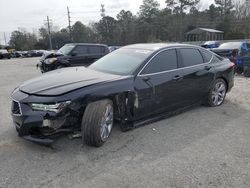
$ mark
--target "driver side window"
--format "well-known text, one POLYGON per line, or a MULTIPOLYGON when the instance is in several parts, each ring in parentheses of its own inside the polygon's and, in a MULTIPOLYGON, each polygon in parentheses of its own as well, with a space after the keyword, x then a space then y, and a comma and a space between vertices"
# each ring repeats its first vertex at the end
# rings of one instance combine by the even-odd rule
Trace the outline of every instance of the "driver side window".
POLYGON ((87 52, 87 46, 79 46, 81 45, 77 46, 76 47, 73 51, 73 53, 77 54, 75 55, 77 56, 81 56, 87 54, 88 50, 87 52))
POLYGON ((154 57, 144 69, 141 74, 150 74, 155 73, 177 69, 177 54, 175 49, 169 49, 171 50, 166 50, 162 52, 161 52, 154 57))

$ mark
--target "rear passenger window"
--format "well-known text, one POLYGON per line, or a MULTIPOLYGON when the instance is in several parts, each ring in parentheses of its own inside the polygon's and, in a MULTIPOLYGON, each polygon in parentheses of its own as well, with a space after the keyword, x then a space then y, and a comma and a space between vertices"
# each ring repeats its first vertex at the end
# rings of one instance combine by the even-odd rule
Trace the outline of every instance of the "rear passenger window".
POLYGON ((147 74, 161 72, 170 70, 177 69, 177 57, 176 50, 172 49, 170 50, 168 50, 161 52, 153 58, 150 62, 145 68, 142 72, 142 74, 147 74))
POLYGON ((77 46, 74 51, 75 54, 76 52, 77 56, 82 55, 84 55, 88 53, 87 49, 88 51, 87 46, 77 46))
POLYGON ((89 46, 89 53, 92 54, 97 54, 104 53, 104 47, 100 46, 89 46))
POLYGON ((210 62, 213 56, 212 53, 209 52, 205 50, 201 50, 204 60, 205 63, 210 62))
POLYGON ((192 66, 200 64, 204 63, 203 62, 203 58, 201 54, 198 49, 194 49, 189 48, 185 49, 180 49, 180 54, 182 58, 183 66, 184 67, 192 66))

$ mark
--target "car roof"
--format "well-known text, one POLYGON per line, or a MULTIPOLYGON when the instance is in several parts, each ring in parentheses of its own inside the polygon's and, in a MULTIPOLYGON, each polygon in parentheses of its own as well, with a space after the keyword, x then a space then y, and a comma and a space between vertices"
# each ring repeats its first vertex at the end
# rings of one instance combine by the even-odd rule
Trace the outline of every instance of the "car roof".
POLYGON ((148 50, 155 51, 160 50, 165 48, 176 47, 194 47, 199 48, 199 46, 191 45, 187 44, 173 43, 140 43, 142 44, 137 44, 129 45, 122 48, 137 49, 148 50))
POLYGON ((97 46, 102 46, 106 47, 108 46, 104 44, 90 43, 68 43, 65 45, 83 45, 90 46, 88 45, 94 46, 92 45, 97 46))

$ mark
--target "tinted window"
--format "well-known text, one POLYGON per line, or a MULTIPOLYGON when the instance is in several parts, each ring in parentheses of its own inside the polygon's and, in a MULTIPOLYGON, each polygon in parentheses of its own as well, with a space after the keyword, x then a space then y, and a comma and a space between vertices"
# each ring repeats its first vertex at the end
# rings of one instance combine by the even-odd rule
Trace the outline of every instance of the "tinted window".
POLYGON ((203 59, 198 49, 193 49, 189 48, 191 49, 180 49, 180 54, 182 58, 183 66, 184 67, 186 67, 196 65, 203 63, 203 59))
POLYGON ((88 50, 87 52, 87 46, 78 46, 74 49, 74 53, 75 53, 78 55, 76 56, 81 55, 87 54, 88 50))
POLYGON ((104 47, 100 46, 89 46, 89 53, 92 54, 97 54, 104 53, 104 47))
POLYGON ((224 59, 218 56, 213 56, 213 58, 211 62, 214 63, 219 63, 224 59))
POLYGON ((155 56, 145 68, 142 72, 142 74, 147 74, 160 72, 170 70, 177 69, 177 59, 176 50, 172 49, 174 50, 167 50, 162 52, 155 56))
POLYGON ((148 50, 132 49, 121 48, 107 55, 96 61, 96 62, 89 66, 90 69, 97 70, 97 71, 111 73, 121 75, 131 75, 153 52, 153 51, 148 50))
POLYGON ((203 56, 204 60, 205 63, 210 61, 212 58, 212 54, 210 52, 203 50, 201 51, 203 56))

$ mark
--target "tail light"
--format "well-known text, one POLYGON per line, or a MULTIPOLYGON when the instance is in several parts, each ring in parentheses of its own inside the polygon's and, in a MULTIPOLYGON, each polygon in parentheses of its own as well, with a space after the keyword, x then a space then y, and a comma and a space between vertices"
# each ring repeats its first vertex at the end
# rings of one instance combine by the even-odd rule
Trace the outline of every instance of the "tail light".
POLYGON ((230 68, 235 66, 235 63, 231 62, 230 63, 230 68))

